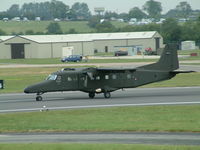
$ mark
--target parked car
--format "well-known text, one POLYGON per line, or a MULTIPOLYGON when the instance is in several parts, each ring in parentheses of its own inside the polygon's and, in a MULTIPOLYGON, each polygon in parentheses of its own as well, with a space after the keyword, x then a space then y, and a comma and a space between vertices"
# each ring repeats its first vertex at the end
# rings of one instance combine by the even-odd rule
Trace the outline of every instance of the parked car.
POLYGON ((70 56, 62 58, 61 61, 62 62, 78 62, 82 61, 82 56, 80 55, 70 55, 70 56))
POLYGON ((149 48, 145 48, 144 56, 145 55, 157 55, 156 51, 153 51, 151 47, 147 47, 149 48))
POLYGON ((128 55, 128 51, 115 51, 114 55, 117 56, 127 56, 128 55))

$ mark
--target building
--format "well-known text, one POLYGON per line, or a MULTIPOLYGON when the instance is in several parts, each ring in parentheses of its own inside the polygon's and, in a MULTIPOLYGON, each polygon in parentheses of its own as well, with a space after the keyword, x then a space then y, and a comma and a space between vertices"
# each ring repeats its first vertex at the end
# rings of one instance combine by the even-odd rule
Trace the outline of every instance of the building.
POLYGON ((181 43, 181 50, 195 50, 196 48, 196 46, 195 41, 184 41, 182 42, 181 43))
POLYGON ((150 47, 155 51, 158 49, 163 47, 163 38, 158 32, 154 31, 148 32, 134 32, 112 33, 101 33, 79 34, 57 35, 29 35, 7 36, 0 36, 0 59, 8 59, 31 58, 55 58, 62 57, 66 54, 79 54, 84 56, 89 55, 94 55, 95 52, 114 52, 116 46, 127 47, 135 46, 139 46, 144 51, 146 47, 150 47))

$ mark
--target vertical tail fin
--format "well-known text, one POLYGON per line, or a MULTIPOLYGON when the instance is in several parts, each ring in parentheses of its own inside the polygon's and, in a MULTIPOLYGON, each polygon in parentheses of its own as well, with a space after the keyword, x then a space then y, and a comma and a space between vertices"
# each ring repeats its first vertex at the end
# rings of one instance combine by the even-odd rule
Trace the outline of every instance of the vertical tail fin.
POLYGON ((138 68, 141 68, 151 70, 161 70, 172 71, 178 69, 179 67, 178 57, 177 52, 177 45, 175 44, 167 44, 164 49, 160 58, 158 62, 153 64, 148 65, 140 67, 138 68))

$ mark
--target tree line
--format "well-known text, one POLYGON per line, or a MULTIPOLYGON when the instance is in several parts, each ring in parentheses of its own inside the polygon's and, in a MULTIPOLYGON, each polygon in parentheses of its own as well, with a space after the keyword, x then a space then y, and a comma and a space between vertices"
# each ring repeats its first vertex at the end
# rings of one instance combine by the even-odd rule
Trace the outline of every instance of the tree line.
MULTIPOLYGON (((119 28, 115 27, 112 23, 108 21, 103 21, 105 22, 96 24, 95 28, 94 28, 96 33, 105 33, 124 32, 130 32, 149 31, 155 31, 159 32, 162 36, 164 40, 164 43, 169 43, 173 42, 180 43, 181 41, 190 40, 196 41, 196 42, 200 47, 200 17, 195 21, 189 21, 183 24, 180 24, 177 20, 173 18, 169 18, 165 20, 162 24, 151 23, 151 24, 137 26, 133 26, 129 25, 119 28)), ((77 34, 78 32, 73 28, 72 28, 66 33, 63 32, 58 22, 53 22, 48 25, 46 33, 35 33, 32 31, 28 31, 24 34, 30 34, 28 35, 35 34, 77 34)), ((1 35, 1 30, 0 33, 1 35)), ((24 33, 19 33, 22 34, 24 33)))
POLYGON ((29 19, 29 20, 33 20, 37 17, 40 17, 42 21, 43 20, 51 20, 55 18, 64 19, 68 18, 69 19, 88 19, 91 15, 91 13, 86 3, 81 3, 77 2, 73 4, 71 8, 67 5, 61 1, 53 0, 50 1, 50 2, 32 3, 24 3, 20 9, 20 6, 17 4, 13 4, 7 11, 1 12, 0 13, 0 19, 7 18, 11 19, 15 17, 25 17, 29 19))
MULTIPOLYGON (((72 20, 85 20, 92 19, 90 18, 95 16, 91 14, 91 12, 87 4, 88 3, 82 3, 78 2, 74 3, 71 7, 61 1, 57 0, 53 0, 44 2, 36 3, 38 2, 30 3, 24 3, 21 8, 18 4, 14 4, 6 11, 0 12, 0 19, 7 18, 11 19, 15 17, 25 17, 29 19, 34 21, 35 17, 39 17, 43 20, 51 20, 55 18, 58 18, 63 20, 67 18, 67 19, 72 20)), ((117 18, 121 18, 125 20, 129 20, 132 18, 140 19, 147 18, 151 18, 158 19, 162 17, 166 18, 170 17, 175 18, 187 18, 193 16, 198 13, 200 13, 200 10, 193 10, 188 2, 184 1, 179 3, 176 7, 170 10, 165 14, 161 14, 163 9, 162 7, 162 3, 154 0, 149 0, 143 5, 142 9, 138 8, 139 7, 134 7, 130 9, 128 13, 121 13, 119 14, 115 12, 107 11, 102 15, 99 17, 106 19, 117 18)))
MULTIPOLYGON (((0 18, 7 17, 11 18, 19 16, 27 17, 29 19, 33 19, 36 17, 40 16, 42 20, 51 20, 54 18, 66 19, 67 18, 71 20, 87 20, 89 26, 99 33, 114 32, 124 32, 147 31, 158 31, 163 37, 165 43, 172 42, 178 42, 186 40, 193 40, 200 44, 200 17, 198 17, 194 20, 188 21, 185 23, 180 24, 176 18, 186 18, 195 13, 199 14, 199 10, 192 10, 191 6, 186 2, 180 2, 175 8, 170 10, 165 14, 161 16, 162 8, 161 3, 156 1, 152 0, 147 1, 143 6, 143 11, 137 7, 133 8, 127 13, 118 14, 114 12, 107 12, 103 15, 92 15, 86 3, 74 3, 71 7, 67 5, 60 1, 53 0, 49 2, 35 3, 25 3, 20 9, 19 5, 13 4, 8 10, 4 12, 0 12, 0 18), (110 20, 113 18, 122 18, 126 20, 133 18, 140 19, 147 18, 151 18, 158 19, 163 16, 167 19, 161 24, 151 23, 151 24, 135 26, 129 25, 119 28, 115 27, 110 20), (102 18, 105 21, 101 22, 102 18)), ((64 34, 58 22, 53 22, 48 25, 46 33, 35 33, 32 31, 27 31, 24 33, 15 33, 18 34, 64 34)), ((67 34, 73 34, 78 33, 73 27, 67 34)), ((6 33, 2 30, 0 30, 0 35, 5 35, 6 33)))

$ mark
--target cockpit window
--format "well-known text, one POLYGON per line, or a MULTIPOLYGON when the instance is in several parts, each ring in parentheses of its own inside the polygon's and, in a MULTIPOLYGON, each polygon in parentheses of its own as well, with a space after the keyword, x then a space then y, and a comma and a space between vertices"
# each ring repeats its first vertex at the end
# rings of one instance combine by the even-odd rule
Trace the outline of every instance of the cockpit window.
POLYGON ((57 75, 52 74, 48 76, 46 80, 56 80, 57 76, 57 75))

